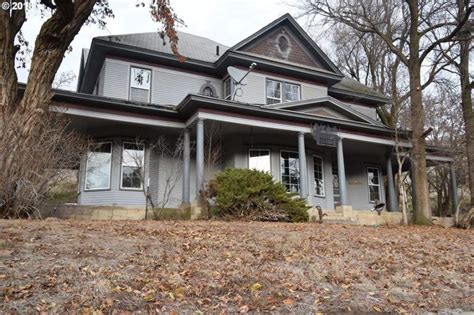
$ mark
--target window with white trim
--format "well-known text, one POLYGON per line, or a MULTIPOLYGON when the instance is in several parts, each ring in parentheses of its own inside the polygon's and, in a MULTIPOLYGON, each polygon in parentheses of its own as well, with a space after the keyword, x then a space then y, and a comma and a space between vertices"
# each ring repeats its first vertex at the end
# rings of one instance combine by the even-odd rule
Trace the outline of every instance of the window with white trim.
POLYGON ((284 101, 287 102, 292 101, 296 101, 300 100, 300 85, 289 83, 284 83, 285 99, 284 101))
POLYGON ((368 167, 367 170, 368 177, 369 197, 369 202, 371 203, 375 203, 380 202, 380 190, 381 186, 380 182, 379 169, 377 168, 368 167))
POLYGON ((314 170, 314 183, 315 195, 318 196, 323 197, 325 196, 324 177, 323 159, 321 157, 317 156, 313 156, 314 170))
POLYGON ((285 102, 294 101, 300 100, 301 93, 300 92, 300 85, 286 82, 276 81, 278 80, 266 79, 266 104, 273 104, 285 102))
POLYGON ((235 82, 232 78, 228 77, 228 78, 224 80, 224 99, 226 99, 230 100, 234 91, 235 87, 235 82))
POLYGON ((299 156, 297 152, 285 151, 280 151, 281 157, 280 156, 281 169, 281 181, 286 188, 288 192, 296 193, 300 191, 300 181, 299 160, 299 156))
POLYGON ((266 172, 270 173, 271 169, 270 156, 270 150, 264 149, 250 149, 249 152, 249 169, 254 169, 259 171, 266 172))
POLYGON ((110 187, 111 166, 112 148, 112 144, 110 141, 105 143, 98 143, 91 146, 88 151, 87 156, 85 178, 85 190, 92 190, 109 189, 110 187))
POLYGON ((144 102, 150 102, 151 74, 151 70, 137 67, 131 67, 130 78, 130 88, 129 99, 133 101, 144 102))
POLYGON ((126 189, 142 189, 143 185, 142 184, 144 173, 145 151, 144 153, 145 148, 144 144, 124 142, 123 144, 122 157, 122 163, 121 188, 126 189))

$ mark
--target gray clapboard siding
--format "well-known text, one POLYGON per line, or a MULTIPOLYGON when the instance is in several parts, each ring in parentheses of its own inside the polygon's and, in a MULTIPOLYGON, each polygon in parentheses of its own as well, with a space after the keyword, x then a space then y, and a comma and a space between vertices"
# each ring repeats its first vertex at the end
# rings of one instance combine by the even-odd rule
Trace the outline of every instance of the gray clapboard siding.
POLYGON ((377 116, 376 108, 368 106, 359 105, 350 103, 344 103, 348 105, 352 108, 369 117, 373 119, 377 119, 378 115, 377 116))

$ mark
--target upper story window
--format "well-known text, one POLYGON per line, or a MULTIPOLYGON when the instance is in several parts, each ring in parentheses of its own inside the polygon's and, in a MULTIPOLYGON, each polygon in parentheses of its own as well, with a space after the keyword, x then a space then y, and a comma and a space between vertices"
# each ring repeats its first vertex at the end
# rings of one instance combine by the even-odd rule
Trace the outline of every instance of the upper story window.
POLYGON ((210 81, 206 81, 206 83, 202 86, 200 90, 200 94, 205 96, 212 97, 217 97, 217 94, 215 89, 210 83, 210 81))
POLYGON ((286 82, 283 82, 275 80, 267 79, 266 84, 266 104, 272 104, 300 100, 300 85, 295 84, 286 82))
POLYGON ((146 102, 150 102, 151 74, 151 70, 142 68, 135 67, 131 67, 130 88, 129 99, 133 101, 146 102))
POLYGON ((278 36, 276 40, 276 45, 277 49, 281 56, 281 57, 285 59, 289 57, 288 56, 290 52, 290 43, 289 38, 283 33, 279 35, 278 36))
POLYGON ((232 97, 232 94, 234 90, 235 86, 235 82, 232 78, 228 77, 228 78, 224 80, 224 99, 229 99, 229 101, 232 97))

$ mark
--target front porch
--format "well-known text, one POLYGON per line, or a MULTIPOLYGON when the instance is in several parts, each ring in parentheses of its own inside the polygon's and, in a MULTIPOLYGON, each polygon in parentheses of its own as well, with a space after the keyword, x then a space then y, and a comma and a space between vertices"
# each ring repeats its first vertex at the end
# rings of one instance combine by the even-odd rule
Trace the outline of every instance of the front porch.
MULTIPOLYGON (((86 189, 87 162, 85 157, 81 163, 78 189, 80 206, 91 207, 122 207, 132 209, 144 209, 163 200, 163 188, 166 184, 166 174, 175 164, 180 164, 177 181, 164 208, 192 207, 192 218, 199 218, 198 193, 216 173, 227 168, 254 168, 271 173, 275 181, 280 181, 292 192, 298 193, 312 208, 309 214, 314 215, 316 206, 320 206, 328 215, 327 221, 344 221, 360 224, 400 223, 401 218, 394 181, 395 160, 393 156, 395 142, 389 137, 390 129, 358 124, 348 121, 305 114, 289 114, 282 110, 273 109, 255 114, 226 112, 212 108, 199 108, 195 102, 195 107, 188 113, 184 112, 188 118, 181 116, 172 119, 117 112, 112 113, 102 110, 98 113, 92 108, 82 109, 72 108, 65 111, 73 120, 73 127, 100 142, 110 142, 110 171, 106 180, 109 184, 103 189, 86 189), (143 165, 144 185, 131 189, 123 186, 124 170, 124 143, 132 142, 139 138, 143 143, 143 165), (329 125, 337 126, 336 141, 333 146, 317 144, 314 138, 313 127, 316 122, 329 125), (170 143, 180 143, 183 147, 182 154, 177 158, 166 156, 151 149, 149 143, 164 135, 170 143), (213 141, 219 144, 219 158, 212 162, 208 157, 213 149, 210 145, 213 141), (381 216, 372 210, 379 203, 386 204, 381 216), (148 200, 144 191, 152 198, 148 200)), ((245 105, 245 111, 261 110, 259 106, 245 105)), ((450 158, 441 158, 445 162, 450 162, 450 158)), ((408 142, 403 142, 402 146, 409 146, 408 142)))

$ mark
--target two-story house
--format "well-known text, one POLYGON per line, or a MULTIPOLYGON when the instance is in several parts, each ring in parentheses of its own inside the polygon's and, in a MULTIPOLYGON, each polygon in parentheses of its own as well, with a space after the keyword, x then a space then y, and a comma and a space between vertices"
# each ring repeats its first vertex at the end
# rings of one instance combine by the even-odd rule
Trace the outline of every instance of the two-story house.
MULTIPOLYGON (((325 210, 343 209, 356 212, 373 209, 375 203, 386 203, 389 211, 398 211, 394 174, 397 165, 394 158, 394 130, 381 123, 377 115, 377 108, 389 102, 388 98, 345 76, 290 15, 286 14, 231 47, 200 36, 179 32, 179 51, 187 59, 182 63, 173 54, 166 39, 156 32, 99 37, 94 38, 89 49, 83 51, 78 82, 77 92, 56 92, 55 100, 63 102, 65 113, 71 117, 74 128, 92 137, 96 142, 81 162, 78 204, 85 206, 115 206, 144 209, 146 201, 142 190, 148 189, 152 200, 158 202, 168 179, 165 175, 176 160, 149 149, 149 143, 164 135, 170 139, 183 139, 182 173, 166 207, 172 208, 191 204, 204 184, 206 175, 227 168, 254 168, 271 173, 275 180, 282 182, 290 192, 297 192, 312 206, 320 206, 325 210), (205 157, 206 134, 212 126, 218 126, 222 146, 219 162, 210 169, 205 157), (257 64, 238 86, 228 72, 229 65, 246 73, 252 63, 257 64), (139 165, 130 159, 131 154, 140 160, 139 165), (137 143, 136 138, 144 139, 144 144, 137 143), (145 181, 139 179, 144 173, 145 181)), ((449 157, 429 155, 430 159, 450 162, 449 157)), ((402 141, 401 146, 410 147, 409 141, 402 141)))

